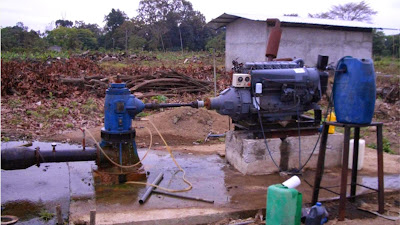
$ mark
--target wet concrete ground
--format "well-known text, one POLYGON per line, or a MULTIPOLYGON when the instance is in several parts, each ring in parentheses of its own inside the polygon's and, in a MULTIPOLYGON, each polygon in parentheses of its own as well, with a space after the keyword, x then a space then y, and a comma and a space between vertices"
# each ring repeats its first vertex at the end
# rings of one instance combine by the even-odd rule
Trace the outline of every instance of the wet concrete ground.
MULTIPOLYGON (((1 171, 2 180, 1 195, 2 208, 6 211, 10 203, 21 201, 27 201, 50 212, 55 213, 55 205, 61 204, 64 218, 69 218, 70 223, 78 221, 89 221, 89 211, 95 209, 97 213, 97 224, 128 224, 134 222, 149 224, 161 223, 166 224, 194 224, 212 222, 225 217, 251 216, 255 215, 255 210, 265 208, 267 188, 271 185, 283 182, 291 176, 281 176, 277 174, 257 176, 245 176, 233 169, 224 159, 217 155, 208 155, 174 152, 175 157, 180 165, 186 170, 186 177, 193 185, 193 190, 179 194, 214 200, 214 204, 180 199, 153 194, 144 205, 138 203, 139 198, 145 192, 146 186, 129 184, 93 187, 91 172, 96 166, 93 162, 83 162, 42 164, 40 168, 34 166, 25 170, 1 171)), ((181 189, 187 186, 181 179, 182 174, 174 164, 167 152, 152 150, 143 162, 146 171, 151 172, 147 180, 151 183, 160 172, 164 172, 164 178, 160 185, 172 189, 181 189)), ((304 179, 313 184, 314 171, 304 171, 302 178, 303 182, 298 189, 303 195, 303 203, 310 203, 312 188, 307 185, 304 179)), ((385 187, 389 189, 400 189, 400 175, 385 175, 385 187)), ((335 173, 326 173, 322 181, 322 186, 334 186, 340 183, 340 177, 335 173)), ((376 188, 377 184, 376 177, 359 175, 359 183, 376 188)), ((19 224, 46 224, 35 217, 19 224)), ((325 199, 336 197, 335 195, 325 191, 321 191, 320 198, 325 199)), ((56 149, 78 147, 80 146, 58 145, 56 149)), ((358 193, 371 192, 364 188, 358 187, 358 193)), ((48 149, 49 143, 37 143, 42 145, 41 149, 48 149)), ((140 149, 139 154, 141 158, 144 154, 145 150, 140 149)), ((51 221, 47 224, 54 224, 54 219, 51 221)))

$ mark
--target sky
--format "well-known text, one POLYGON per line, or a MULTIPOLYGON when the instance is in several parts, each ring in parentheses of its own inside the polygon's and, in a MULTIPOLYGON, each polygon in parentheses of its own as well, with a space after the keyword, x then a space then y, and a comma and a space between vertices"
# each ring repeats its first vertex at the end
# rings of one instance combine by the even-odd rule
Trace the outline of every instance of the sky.
MULTIPOLYGON (((110 12, 112 8, 119 9, 125 12, 129 18, 137 16, 137 11, 139 4, 139 0, 116 0, 112 1, 98 0, 70 0, 66 1, 52 0, 0 0, 0 27, 14 26, 18 22, 22 22, 31 29, 43 31, 50 30, 55 28, 55 21, 59 19, 66 19, 74 22, 82 20, 86 23, 95 23, 102 27, 104 26, 104 16, 110 12)), ((360 2, 357 0, 282 0, 277 1, 259 0, 188 0, 192 3, 194 10, 200 11, 206 18, 207 23, 225 12, 250 14, 254 14, 258 15, 263 14, 274 16, 281 16, 285 14, 297 13, 301 17, 307 17, 308 13, 313 14, 328 11, 332 5, 344 4, 350 2, 360 2)), ((400 33, 400 0, 381 0, 377 1, 367 0, 366 2, 379 14, 372 17, 372 22, 377 25, 384 28, 391 28, 396 30, 382 30, 387 34, 395 34, 400 33)))

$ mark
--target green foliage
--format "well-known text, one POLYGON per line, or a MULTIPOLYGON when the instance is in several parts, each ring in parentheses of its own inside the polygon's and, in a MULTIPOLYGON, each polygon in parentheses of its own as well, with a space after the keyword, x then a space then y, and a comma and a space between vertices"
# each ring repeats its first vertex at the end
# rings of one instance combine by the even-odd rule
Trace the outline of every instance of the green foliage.
POLYGON ((399 75, 400 75, 400 60, 391 57, 385 56, 375 56, 374 59, 374 63, 375 71, 378 71, 386 74, 399 75))
POLYGON ((51 118, 62 118, 66 117, 69 113, 69 108, 67 107, 57 107, 59 108, 51 109, 49 111, 48 117, 51 118))
MULTIPOLYGON (((191 3, 186 0, 141 0, 139 4, 138 15, 136 18, 129 19, 124 12, 118 9, 112 9, 110 13, 104 16, 104 20, 106 24, 102 30, 97 24, 87 24, 83 21, 75 21, 75 27, 72 21, 61 19, 56 21, 57 28, 50 31, 46 31, 46 35, 33 31, 28 32, 28 28, 20 23, 13 27, 2 28, 1 41, 2 52, 20 52, 25 54, 31 52, 35 54, 38 52, 43 52, 50 46, 54 45, 62 47, 63 51, 92 49, 141 50, 169 50, 175 51, 183 49, 190 50, 204 50, 208 40, 219 34, 206 26, 205 18, 199 11, 195 11, 191 3)), ((217 43, 222 40, 216 39, 217 43)))
POLYGON ((374 30, 373 33, 373 55, 383 55, 385 48, 385 34, 381 31, 374 30))
POLYGON ((122 25, 127 18, 126 14, 118 9, 116 10, 113 8, 109 14, 105 16, 104 21, 106 24, 105 29, 110 32, 110 31, 113 32, 121 25, 122 25))
POLYGON ((373 52, 374 56, 390 56, 397 59, 400 57, 399 53, 400 49, 400 34, 395 35, 391 35, 385 36, 383 32, 374 30, 373 35, 373 52))
POLYGON ((28 32, 28 28, 24 27, 22 23, 17 23, 17 25, 13 27, 6 27, 1 29, 1 46, 2 52, 7 51, 22 52, 26 49, 30 49, 33 51, 40 51, 44 50, 47 46, 46 42, 40 37, 40 33, 32 30, 28 32))
POLYGON ((165 103, 168 98, 166 96, 162 95, 159 95, 151 97, 151 100, 154 100, 158 103, 165 103))
POLYGON ((2 142, 9 142, 10 140, 10 138, 8 137, 2 136, 1 139, 2 142))
POLYGON ((69 123, 67 123, 66 126, 66 128, 73 128, 75 126, 73 124, 69 123))
POLYGON ((146 112, 140 112, 140 113, 135 116, 138 117, 145 117, 150 115, 150 113, 146 112))
POLYGON ((131 35, 129 38, 128 44, 129 48, 130 49, 135 50, 139 49, 140 50, 145 46, 146 42, 147 41, 143 38, 137 35, 131 35))
POLYGON ((98 107, 96 103, 93 98, 89 98, 81 107, 82 107, 82 113, 87 114, 91 114, 92 112, 96 112, 98 109, 98 107))
POLYGON ((208 50, 212 48, 216 50, 217 51, 224 52, 225 50, 225 32, 221 32, 220 34, 214 37, 208 41, 206 45, 206 49, 208 50))
MULTIPOLYGON (((383 151, 390 154, 395 154, 395 153, 391 148, 391 144, 389 140, 387 138, 383 137, 383 151)), ((373 149, 377 149, 377 144, 375 143, 369 143, 371 144, 367 144, 367 146, 373 149)))
POLYGON ((28 60, 26 59, 32 60, 46 61, 48 58, 54 58, 58 57, 63 58, 69 58, 69 52, 66 51, 62 52, 49 51, 43 52, 19 52, 21 53, 15 52, 10 52, 6 51, 8 52, 2 52, 1 57, 1 59, 5 61, 16 60, 28 60))
POLYGON ((61 26, 66 27, 72 27, 73 23, 72 21, 60 19, 58 21, 57 19, 55 23, 57 27, 61 26))
POLYGON ((50 220, 54 217, 54 214, 47 211, 48 210, 42 209, 39 214, 39 218, 42 220, 46 221, 46 222, 50 220))
POLYGON ((139 4, 138 14, 137 18, 143 25, 144 34, 151 34, 149 35, 143 36, 146 40, 146 44, 145 49, 150 50, 155 50, 162 49, 163 51, 168 50, 181 50, 181 39, 184 49, 197 50, 204 49, 206 40, 212 35, 211 30, 205 26, 205 17, 199 12, 194 10, 192 5, 189 1, 183 0, 141 0, 139 4))
POLYGON ((69 28, 61 26, 48 32, 47 41, 52 45, 56 45, 61 47, 64 49, 95 49, 97 46, 97 40, 94 35, 90 30, 86 29, 69 28))
POLYGON ((95 36, 91 30, 87 29, 77 29, 77 37, 79 41, 82 45, 81 44, 81 49, 85 49, 83 50, 90 49, 96 49, 97 47, 97 40, 95 37, 95 36))
POLYGON ((74 108, 79 104, 75 101, 71 101, 70 104, 72 107, 73 108, 74 108))

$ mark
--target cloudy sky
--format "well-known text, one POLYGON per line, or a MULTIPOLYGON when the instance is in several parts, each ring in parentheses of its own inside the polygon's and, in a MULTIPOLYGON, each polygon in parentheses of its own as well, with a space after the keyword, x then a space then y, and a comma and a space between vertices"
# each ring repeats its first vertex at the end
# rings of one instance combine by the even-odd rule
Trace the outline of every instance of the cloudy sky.
MULTIPOLYGON (((116 0, 112 1, 98 0, 70 0, 66 1, 52 0, 0 0, 0 27, 13 26, 18 22, 22 22, 31 29, 44 31, 46 29, 50 29, 54 28, 54 22, 58 19, 65 19, 73 21, 82 20, 88 23, 95 23, 104 27, 104 16, 110 12, 112 8, 119 9, 123 11, 131 18, 137 15, 137 9, 139 4, 139 0, 116 0)), ((207 22, 225 12, 252 14, 264 14, 274 16, 280 16, 284 14, 296 13, 303 17, 307 17, 308 13, 318 13, 326 11, 333 5, 344 4, 353 1, 349 0, 281 0, 277 1, 257 0, 189 0, 193 5, 194 9, 200 11, 206 18, 207 22)), ((384 30, 386 34, 400 33, 400 0, 382 0, 376 1, 368 0, 366 1, 374 10, 379 11, 377 15, 373 17, 373 23, 381 27, 388 28, 393 28, 397 30, 384 30)))

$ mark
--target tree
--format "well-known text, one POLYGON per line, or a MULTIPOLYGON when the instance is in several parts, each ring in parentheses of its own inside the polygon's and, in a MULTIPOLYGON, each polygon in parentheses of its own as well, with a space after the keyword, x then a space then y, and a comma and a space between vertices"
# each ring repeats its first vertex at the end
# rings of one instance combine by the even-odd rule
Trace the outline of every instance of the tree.
POLYGON ((353 2, 342 5, 340 5, 332 6, 330 10, 327 12, 320 13, 316 14, 308 14, 309 17, 314 18, 318 18, 337 19, 353 21, 363 21, 370 22, 371 20, 371 16, 378 14, 377 13, 377 12, 370 8, 370 6, 364 1, 362 1, 358 3, 353 2))
POLYGON ((373 55, 382 55, 384 54, 385 46, 385 35, 382 31, 378 31, 374 30, 373 33, 373 55))
POLYGON ((50 44, 57 45, 65 49, 93 49, 97 48, 97 41, 94 35, 90 30, 86 29, 69 28, 61 26, 49 32, 47 38, 50 44))
POLYGON ((149 49, 157 49, 162 48, 163 50, 168 49, 176 50, 181 48, 181 37, 184 48, 193 49, 193 50, 204 49, 205 43, 210 33, 208 28, 205 27, 205 17, 199 12, 194 10, 192 5, 189 1, 183 0, 141 0, 139 4, 138 15, 138 20, 142 22, 147 35, 144 37, 147 43, 146 46, 149 49))
POLYGON ((142 26, 141 22, 135 19, 130 19, 132 20, 126 21, 120 26, 116 29, 112 36, 114 38, 115 44, 115 48, 122 49, 141 49, 145 43, 145 39, 141 37, 145 35, 142 30, 142 26))
POLYGON ((225 49, 225 37, 226 33, 225 28, 223 31, 219 32, 219 34, 208 41, 206 45, 206 49, 210 49, 212 48, 216 50, 217 51, 221 51, 222 53, 225 49))
POLYGON ((60 20, 57 20, 55 24, 56 24, 56 27, 62 26, 65 27, 71 27, 73 26, 73 22, 68 20, 58 19, 60 20))
POLYGON ((105 30, 109 32, 114 32, 116 28, 117 28, 124 23, 124 22, 127 18, 126 14, 118 9, 116 10, 113 8, 109 14, 105 16, 104 21, 105 23, 106 21, 105 30))
POLYGON ((101 30, 97 24, 92 24, 88 23, 87 25, 84 21, 75 21, 75 27, 78 29, 87 29, 91 31, 96 37, 97 39, 101 34, 101 30))
POLYGON ((23 22, 19 22, 13 27, 6 27, 1 29, 1 47, 2 51, 28 51, 26 50, 40 51, 44 50, 47 46, 45 41, 40 37, 40 33, 32 30, 28 32, 28 27, 24 26, 23 22))

